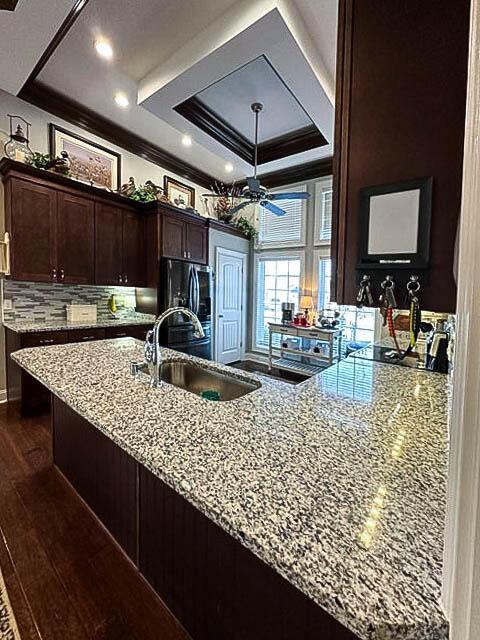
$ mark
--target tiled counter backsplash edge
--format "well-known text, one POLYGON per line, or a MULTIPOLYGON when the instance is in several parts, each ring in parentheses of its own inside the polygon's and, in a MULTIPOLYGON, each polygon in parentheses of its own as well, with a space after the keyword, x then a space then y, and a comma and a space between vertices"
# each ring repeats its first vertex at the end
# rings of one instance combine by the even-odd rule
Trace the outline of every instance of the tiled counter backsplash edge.
POLYGON ((117 317, 127 317, 135 314, 135 288, 131 287, 72 285, 3 280, 2 297, 3 319, 8 322, 55 321, 66 319, 66 304, 96 304, 98 319, 104 319, 111 315, 108 306, 108 302, 112 294, 116 295, 117 305, 117 317), (12 309, 5 309, 5 303, 8 299, 12 304, 12 309))

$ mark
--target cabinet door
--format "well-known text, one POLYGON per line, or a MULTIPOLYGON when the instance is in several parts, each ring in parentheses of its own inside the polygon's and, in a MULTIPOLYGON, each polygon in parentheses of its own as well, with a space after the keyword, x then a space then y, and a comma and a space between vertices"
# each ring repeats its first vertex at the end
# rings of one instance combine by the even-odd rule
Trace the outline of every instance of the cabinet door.
POLYGON ((12 263, 12 275, 15 279, 42 282, 49 282, 53 280, 54 269, 56 265, 55 246, 56 198, 56 190, 17 179, 12 179, 10 218, 10 231, 12 239, 11 249, 12 263))
POLYGON ((185 222, 173 216, 163 215, 162 218, 162 257, 177 258, 183 259, 186 258, 186 251, 184 246, 185 222))
POLYGON ((146 278, 145 234, 145 230, 144 217, 134 212, 125 211, 123 218, 123 283, 132 286, 144 286, 146 278))
POLYGON ((69 330, 67 333, 67 341, 70 343, 85 342, 89 342, 97 340, 101 340, 105 339, 106 333, 104 328, 91 328, 89 329, 79 329, 69 330))
POLYGON ((57 205, 56 243, 57 247, 57 277, 59 282, 85 284, 93 284, 94 280, 94 202, 86 198, 74 196, 64 192, 58 192, 57 205))
POLYGON ((97 202, 95 205, 95 283, 102 285, 118 285, 123 283, 122 256, 123 232, 123 218, 124 210, 120 207, 110 204, 97 202))
POLYGON ((187 254, 186 258, 194 262, 207 263, 207 228, 202 224, 190 223, 186 223, 185 228, 185 250, 187 254))

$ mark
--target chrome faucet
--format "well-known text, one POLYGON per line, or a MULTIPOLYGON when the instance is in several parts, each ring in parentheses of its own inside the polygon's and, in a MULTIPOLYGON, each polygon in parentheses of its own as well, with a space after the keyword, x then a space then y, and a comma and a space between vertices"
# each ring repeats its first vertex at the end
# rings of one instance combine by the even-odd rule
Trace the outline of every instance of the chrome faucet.
POLYGON ((160 328, 163 322, 170 316, 176 313, 182 313, 187 317, 192 320, 194 327, 194 335, 197 339, 205 337, 203 328, 196 314, 187 308, 176 306, 168 309, 161 314, 156 320, 153 328, 147 332, 145 345, 144 347, 145 359, 148 364, 149 373, 151 377, 150 386, 157 387, 160 381, 160 372, 162 361, 159 342, 160 328))

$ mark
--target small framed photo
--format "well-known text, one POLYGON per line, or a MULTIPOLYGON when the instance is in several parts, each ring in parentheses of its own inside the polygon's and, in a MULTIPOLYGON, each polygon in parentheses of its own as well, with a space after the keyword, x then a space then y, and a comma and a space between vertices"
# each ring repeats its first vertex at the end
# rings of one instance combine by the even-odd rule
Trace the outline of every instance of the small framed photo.
POLYGON ((55 158, 63 151, 67 151, 71 164, 71 174, 74 178, 91 185, 115 191, 121 186, 121 155, 76 134, 50 123, 49 128, 49 141, 50 155, 55 158))
POLYGON ((170 177, 165 175, 164 178, 164 192, 168 199, 175 205, 181 208, 195 208, 195 189, 170 177))
POLYGON ((427 268, 429 261, 430 237, 433 177, 424 177, 392 184, 379 185, 363 188, 360 192, 359 225, 359 257, 357 267, 382 269, 390 265, 396 268, 427 268))

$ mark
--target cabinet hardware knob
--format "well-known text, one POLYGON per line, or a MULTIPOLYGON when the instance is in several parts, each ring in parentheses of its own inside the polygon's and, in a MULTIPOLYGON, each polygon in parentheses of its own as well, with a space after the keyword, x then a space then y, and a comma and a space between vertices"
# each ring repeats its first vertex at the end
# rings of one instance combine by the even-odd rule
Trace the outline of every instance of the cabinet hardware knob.
POLYGON ((124 282, 123 281, 122 275, 118 275, 120 276, 118 278, 120 283, 124 282))
POLYGON ((188 258, 192 257, 191 256, 191 254, 189 251, 188 253, 188 258))
POLYGON ((54 339, 44 339, 39 341, 39 344, 52 344, 54 341, 54 339))
POLYGON ((184 259, 186 257, 186 253, 184 250, 183 255, 184 259))
POLYGON ((57 279, 57 270, 54 268, 52 271, 52 279, 57 279))
POLYGON ((128 278, 126 274, 124 277, 124 282, 125 284, 128 283, 128 278))
POLYGON ((60 272, 60 276, 61 280, 64 280, 65 278, 65 273, 63 269, 61 269, 60 272))

